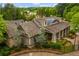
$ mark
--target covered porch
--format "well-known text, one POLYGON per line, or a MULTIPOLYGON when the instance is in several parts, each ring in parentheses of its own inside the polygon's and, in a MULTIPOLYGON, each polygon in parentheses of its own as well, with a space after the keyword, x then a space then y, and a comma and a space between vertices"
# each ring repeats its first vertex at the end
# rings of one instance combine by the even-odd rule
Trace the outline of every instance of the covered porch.
POLYGON ((53 32, 47 31, 46 30, 47 39, 51 41, 55 42, 60 39, 62 39, 62 38, 67 36, 69 33, 70 27, 68 27, 58 32, 55 32, 51 31, 53 32))

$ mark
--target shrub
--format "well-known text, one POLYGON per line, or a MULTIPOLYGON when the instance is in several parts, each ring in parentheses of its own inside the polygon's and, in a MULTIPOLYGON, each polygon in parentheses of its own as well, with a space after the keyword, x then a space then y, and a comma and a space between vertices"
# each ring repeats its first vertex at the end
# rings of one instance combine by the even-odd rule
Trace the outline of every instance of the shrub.
POLYGON ((57 49, 61 51, 63 53, 65 53, 70 52, 74 50, 73 47, 72 43, 66 39, 61 39, 63 40, 58 40, 56 43, 52 42, 49 44, 50 48, 57 49))
POLYGON ((46 47, 47 43, 47 42, 44 30, 43 29, 42 27, 41 30, 40 34, 35 37, 35 44, 37 48, 41 48, 46 47))
POLYGON ((10 54, 10 51, 1 50, 0 55, 1 56, 6 56, 10 54))
POLYGON ((21 48, 15 48, 14 50, 17 52, 21 50, 21 48))
POLYGON ((45 44, 41 47, 46 48, 50 48, 50 46, 47 42, 47 44, 45 44))
POLYGON ((74 35, 75 33, 75 31, 74 30, 70 30, 70 33, 74 35))
POLYGON ((39 42, 36 42, 35 45, 36 48, 41 48, 41 46, 39 42))
POLYGON ((6 26, 5 22, 2 17, 2 15, 0 15, 0 43, 2 43, 5 39, 4 34, 6 31, 6 26))
POLYGON ((62 45, 60 50, 64 53, 66 53, 70 52, 74 50, 73 47, 72 43, 71 42, 66 40, 63 45, 62 45))
POLYGON ((11 49, 7 47, 2 47, 4 48, 0 49, 0 56, 6 56, 10 54, 11 49))
POLYGON ((73 45, 71 46, 63 46, 61 49, 62 53, 66 53, 71 52, 74 50, 73 45))
POLYGON ((62 44, 59 42, 53 43, 55 42, 51 42, 50 44, 50 48, 57 49, 61 49, 62 44))
POLYGON ((72 39, 74 38, 76 34, 74 33, 77 33, 73 30, 70 30, 70 32, 68 36, 69 37, 72 39))

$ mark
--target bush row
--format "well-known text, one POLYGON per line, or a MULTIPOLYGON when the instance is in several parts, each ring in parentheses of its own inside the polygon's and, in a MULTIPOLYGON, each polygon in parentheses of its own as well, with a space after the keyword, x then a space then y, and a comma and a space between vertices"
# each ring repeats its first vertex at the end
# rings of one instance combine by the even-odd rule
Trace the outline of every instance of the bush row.
POLYGON ((51 42, 49 44, 45 44, 44 43, 43 48, 48 48, 57 49, 64 53, 70 52, 74 50, 74 48, 71 42, 66 40, 67 39, 65 39, 61 40, 56 42, 57 43, 51 42))

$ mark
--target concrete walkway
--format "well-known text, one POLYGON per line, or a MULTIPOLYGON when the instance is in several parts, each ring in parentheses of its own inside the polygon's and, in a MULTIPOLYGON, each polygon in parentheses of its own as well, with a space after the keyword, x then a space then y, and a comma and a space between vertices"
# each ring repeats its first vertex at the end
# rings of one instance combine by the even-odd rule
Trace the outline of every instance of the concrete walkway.
POLYGON ((62 54, 58 51, 55 51, 51 49, 30 49, 32 50, 28 49, 30 50, 27 49, 19 52, 17 52, 16 53, 9 55, 12 56, 56 56, 62 54))
POLYGON ((20 56, 56 56, 58 55, 54 53, 44 52, 29 52, 31 53, 27 53, 19 55, 20 56))
POLYGON ((62 55, 64 56, 79 56, 79 51, 75 51, 70 53, 64 54, 62 55))
POLYGON ((75 50, 78 50, 79 46, 78 48, 79 44, 79 35, 75 35, 77 36, 73 39, 67 38, 64 39, 68 39, 66 40, 71 41, 71 43, 75 46, 75 50))

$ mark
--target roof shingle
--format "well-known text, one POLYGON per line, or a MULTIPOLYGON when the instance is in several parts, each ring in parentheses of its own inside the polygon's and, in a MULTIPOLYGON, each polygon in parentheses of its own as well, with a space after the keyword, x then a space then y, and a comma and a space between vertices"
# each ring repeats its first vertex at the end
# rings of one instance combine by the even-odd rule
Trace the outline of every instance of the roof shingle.
POLYGON ((40 30, 36 25, 34 22, 30 21, 27 23, 25 22, 21 25, 23 29, 25 32, 26 33, 30 36, 28 37, 31 37, 37 35, 40 31, 40 30))
POLYGON ((69 24, 66 22, 61 22, 54 24, 46 27, 46 29, 52 33, 56 33, 60 31, 65 29, 65 28, 69 27, 69 24))

